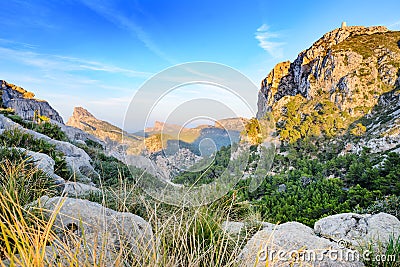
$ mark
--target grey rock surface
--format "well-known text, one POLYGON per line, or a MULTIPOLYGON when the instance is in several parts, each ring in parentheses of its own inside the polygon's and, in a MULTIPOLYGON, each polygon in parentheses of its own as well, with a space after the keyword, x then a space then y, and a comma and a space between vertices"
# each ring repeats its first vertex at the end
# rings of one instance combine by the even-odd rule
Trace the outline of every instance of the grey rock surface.
POLYGON ((224 221, 221 226, 223 231, 229 234, 236 235, 240 234, 240 233, 245 226, 246 225, 242 222, 228 221, 224 221))
POLYGON ((63 119, 55 109, 53 109, 47 101, 40 100, 32 98, 26 98, 22 92, 27 92, 23 88, 10 84, 0 79, 0 89, 2 92, 2 98, 3 106, 13 109, 17 115, 21 116, 23 119, 32 120, 36 111, 40 114, 60 123, 63 123, 63 119))
POLYGON ((355 247, 361 246, 365 246, 369 244, 387 243, 391 235, 397 238, 400 234, 400 221, 395 217, 389 214, 381 213, 373 215, 367 214, 363 215, 352 213, 345 213, 343 214, 339 214, 326 217, 316 222, 314 226, 315 233, 326 238, 337 241, 342 240, 355 247))
POLYGON ((124 260, 120 258, 128 253, 133 257, 142 257, 151 253, 154 248, 152 230, 150 224, 140 217, 134 214, 118 212, 104 207, 97 203, 79 199, 55 197, 54 198, 42 197, 39 202, 40 206, 47 210, 48 215, 57 210, 55 222, 53 227, 60 239, 69 245, 69 249, 75 253, 80 262, 86 262, 90 264, 101 262, 102 266, 113 266, 117 260, 124 260), (95 250, 96 254, 90 255, 95 250), (87 255, 94 257, 88 258, 87 255))
POLYGON ((272 227, 269 226, 258 232, 251 238, 243 249, 240 258, 241 266, 255 266, 259 267, 268 265, 269 266, 364 266, 363 263, 355 258, 350 258, 353 255, 354 251, 342 248, 336 243, 324 238, 319 237, 314 233, 313 229, 297 222, 290 222, 272 227), (344 256, 336 258, 336 254, 344 256), (347 259, 346 255, 351 255, 347 259))
POLYGON ((79 182, 91 184, 91 178, 98 177, 99 175, 94 169, 90 162, 91 162, 91 159, 87 153, 83 149, 79 148, 72 144, 68 142, 60 141, 52 139, 47 136, 25 128, 0 114, 0 133, 6 129, 10 129, 17 128, 27 133, 33 135, 37 139, 42 139, 46 141, 51 144, 55 145, 57 150, 62 152, 65 156, 66 161, 68 166, 76 175, 75 179, 79 182))

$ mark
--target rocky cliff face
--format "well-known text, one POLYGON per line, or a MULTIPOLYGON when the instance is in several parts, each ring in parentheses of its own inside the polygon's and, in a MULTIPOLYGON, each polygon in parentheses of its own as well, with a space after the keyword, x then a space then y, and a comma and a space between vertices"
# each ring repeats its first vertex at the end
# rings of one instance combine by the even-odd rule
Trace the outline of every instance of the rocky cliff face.
MULTIPOLYGON (((390 31, 382 26, 372 27, 353 26, 340 28, 327 33, 308 49, 301 52, 293 62, 284 62, 277 64, 262 82, 259 93, 257 118, 261 118, 268 111, 272 111, 279 124, 285 129, 290 108, 294 107, 299 116, 292 116, 294 122, 289 131, 296 126, 299 133, 293 135, 294 139, 302 136, 310 129, 306 127, 300 129, 303 122, 309 119, 310 124, 322 124, 326 121, 317 122, 313 113, 326 113, 333 112, 339 115, 332 124, 335 132, 345 129, 351 122, 369 113, 376 106, 381 95, 394 89, 399 82, 400 52, 400 32, 390 31), (325 107, 329 106, 329 110, 325 107)), ((320 128, 314 133, 318 134, 320 128)))
POLYGON ((2 106, 8 108, 12 108, 16 114, 22 117, 23 119, 32 120, 36 111, 40 114, 60 123, 63 123, 63 120, 59 113, 50 106, 48 102, 42 100, 34 99, 34 94, 18 86, 8 83, 4 80, 0 80, 0 91, 2 106))

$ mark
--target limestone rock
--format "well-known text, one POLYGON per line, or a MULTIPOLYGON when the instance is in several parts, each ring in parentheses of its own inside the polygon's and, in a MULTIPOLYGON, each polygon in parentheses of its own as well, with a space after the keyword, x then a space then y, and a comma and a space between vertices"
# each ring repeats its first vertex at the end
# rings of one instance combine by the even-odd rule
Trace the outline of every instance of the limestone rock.
POLYGON ((105 147, 105 143, 99 139, 92 135, 78 128, 77 128, 60 123, 56 121, 52 121, 53 124, 55 124, 60 127, 61 131, 63 131, 66 135, 69 140, 73 142, 85 144, 85 141, 90 140, 95 142, 98 143, 104 147, 105 147))
POLYGON ((33 98, 34 94, 27 91, 20 87, 10 84, 3 80, 0 80, 0 88, 3 106, 7 108, 12 108, 16 114, 22 117, 23 119, 32 120, 34 116, 35 111, 38 111, 38 113, 60 123, 63 123, 63 120, 56 110, 53 109, 48 102, 41 100, 35 99, 33 98))
POLYGON ((76 256, 82 265, 82 267, 84 262, 91 265, 95 262, 99 263, 102 255, 101 262, 105 266, 113 266, 119 256, 119 261, 124 261, 124 257, 129 253, 132 257, 143 257, 150 254, 154 248, 154 243, 152 231, 150 224, 140 217, 134 214, 118 212, 104 207, 99 204, 85 200, 69 198, 53 197, 55 198, 42 197, 38 204, 45 209, 49 215, 56 210, 57 213, 53 228, 61 239, 68 244, 71 251, 76 252, 76 256), (96 250, 96 254, 90 254, 96 250))
POLYGON ((222 230, 227 233, 233 235, 239 235, 243 228, 244 230, 245 224, 242 222, 228 221, 224 221, 221 226, 222 230))
POLYGON ((28 129, 26 129, 11 120, 0 114, 0 132, 5 129, 17 128, 27 133, 33 135, 37 139, 42 139, 56 146, 56 149, 64 153, 67 164, 70 169, 74 172, 76 176, 76 180, 82 182, 91 184, 91 178, 98 177, 99 175, 94 169, 91 163, 91 159, 87 153, 83 149, 79 148, 72 144, 68 142, 60 141, 52 139, 47 136, 28 129))
POLYGON ((228 130, 232 130, 241 132, 242 131, 245 129, 245 126, 248 121, 248 119, 239 117, 240 118, 233 118, 223 119, 216 121, 214 126, 218 128, 222 128, 228 130))
POLYGON ((268 259, 268 266, 364 266, 362 262, 350 256, 348 261, 345 256, 336 258, 334 255, 348 255, 352 255, 353 251, 341 248, 338 244, 327 239, 316 236, 312 229, 298 222, 290 222, 280 225, 275 225, 275 227, 267 227, 257 233, 251 238, 243 249, 240 256, 241 266, 265 266, 268 259))
POLYGON ((366 132, 360 139, 348 143, 341 153, 342 155, 348 153, 360 153, 364 147, 369 148, 371 153, 378 153, 390 150, 394 152, 399 151, 398 145, 400 144, 400 86, 398 89, 391 91, 380 96, 378 100, 378 104, 376 108, 372 110, 372 112, 366 116, 368 122, 366 125, 366 132))
POLYGON ((52 178, 54 182, 58 187, 57 188, 63 196, 84 197, 91 193, 100 193, 101 190, 91 185, 80 183, 78 182, 66 181, 58 175, 54 173, 54 169, 55 163, 53 159, 47 155, 42 153, 30 151, 23 148, 15 148, 20 151, 26 153, 27 156, 31 158, 31 160, 38 169, 41 170, 52 178))
POLYGON ((30 151, 23 148, 15 148, 23 152, 28 156, 32 159, 31 160, 38 169, 41 170, 52 178, 56 185, 63 185, 65 182, 65 180, 56 174, 54 172, 55 161, 49 156, 45 154, 37 152, 30 151))
POLYGON ((104 142, 105 147, 108 154, 112 154, 116 153, 119 154, 138 155, 144 148, 144 144, 143 137, 130 134, 124 131, 120 128, 109 123, 105 121, 98 119, 92 114, 87 110, 81 107, 75 107, 72 115, 69 119, 66 124, 67 126, 71 126, 79 129, 94 136, 103 142, 104 142))
POLYGON ((262 82, 258 98, 258 109, 257 118, 261 118, 268 111, 272 111, 277 122, 285 126, 285 116, 288 102, 294 100, 301 105, 297 111, 303 121, 314 112, 318 112, 323 103, 333 104, 342 114, 345 128, 350 121, 348 118, 357 119, 368 114, 372 108, 378 104, 380 96, 394 89, 398 83, 399 76, 398 65, 400 61, 400 48, 398 44, 400 37, 400 32, 390 31, 384 27, 371 27, 347 26, 327 33, 317 41, 309 48, 301 52, 293 62, 284 62, 277 64, 262 82))
POLYGON ((400 221, 395 217, 385 213, 381 213, 373 215, 365 214, 367 215, 361 215, 353 213, 346 213, 344 214, 339 214, 326 217, 316 222, 314 226, 315 232, 323 237, 338 241, 342 240, 355 247, 370 244, 387 243, 392 234, 396 239, 400 234, 400 221))
POLYGON ((98 188, 94 186, 77 182, 67 181, 63 184, 62 193, 63 196, 74 197, 85 197, 89 195, 90 194, 100 194, 101 190, 98 188))

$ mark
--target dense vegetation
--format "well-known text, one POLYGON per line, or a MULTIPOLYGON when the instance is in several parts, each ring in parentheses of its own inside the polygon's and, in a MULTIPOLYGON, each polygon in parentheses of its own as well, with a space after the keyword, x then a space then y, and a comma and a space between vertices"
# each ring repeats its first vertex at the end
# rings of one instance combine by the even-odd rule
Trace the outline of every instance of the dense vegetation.
POLYGON ((192 168, 202 170, 193 172, 189 171, 183 173, 173 178, 174 183, 190 185, 188 184, 194 184, 198 185, 212 182, 215 178, 220 176, 225 170, 229 163, 231 150, 230 147, 222 147, 216 154, 211 164, 208 159, 203 159, 192 168), (203 166, 207 166, 205 170, 203 166))
MULTIPOLYGON (((400 195, 400 156, 396 153, 388 153, 382 156, 370 154, 368 150, 364 150, 360 155, 350 154, 339 156, 333 147, 331 153, 324 153, 324 157, 317 156, 320 152, 315 144, 317 139, 312 141, 300 140, 281 149, 286 153, 276 155, 273 170, 278 174, 266 176, 262 184, 252 193, 248 189, 251 180, 241 180, 234 191, 240 201, 251 203, 255 211, 261 214, 263 220, 271 222, 277 222, 298 221, 310 226, 319 219, 328 215, 364 209, 373 212, 385 211, 399 217, 399 207, 392 204, 391 208, 381 204, 386 199, 395 198, 400 195)), ((212 182, 219 174, 223 172, 229 161, 230 151, 229 147, 218 152, 213 162, 205 172, 184 172, 175 178, 173 182, 185 184, 199 184, 212 182)), ((253 146, 250 163, 257 160, 257 155, 253 146)))
MULTIPOLYGON (((286 142, 293 143, 302 138, 311 137, 317 137, 323 135, 329 138, 333 137, 345 130, 352 121, 353 120, 347 112, 341 112, 334 103, 328 100, 322 101, 315 100, 309 101, 301 96, 297 95, 290 98, 290 100, 283 106, 282 110, 274 111, 274 117, 279 118, 279 120, 277 124, 281 140, 286 142), (302 109, 302 113, 298 111, 302 109)), ((322 97, 324 93, 321 89, 319 92, 321 99, 326 98, 326 96, 322 97)))

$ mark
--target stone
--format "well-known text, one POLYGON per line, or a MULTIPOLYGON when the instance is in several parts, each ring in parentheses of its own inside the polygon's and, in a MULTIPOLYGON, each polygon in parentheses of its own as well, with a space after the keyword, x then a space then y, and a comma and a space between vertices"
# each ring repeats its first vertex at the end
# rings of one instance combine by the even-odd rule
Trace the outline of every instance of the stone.
POLYGON ((394 216, 385 213, 381 213, 373 215, 367 214, 363 215, 352 213, 345 213, 329 216, 321 219, 315 223, 314 228, 316 234, 329 239, 337 241, 342 240, 354 247, 365 246, 369 244, 376 244, 380 243, 384 244, 388 242, 390 237, 393 236, 396 238, 400 235, 400 221, 394 216))
POLYGON ((31 159, 35 166, 40 170, 41 170, 53 179, 54 183, 57 185, 61 185, 65 183, 65 180, 56 174, 54 172, 55 161, 49 156, 45 154, 37 152, 30 151, 23 148, 15 148, 21 151, 26 153, 27 156, 31 157, 31 159))
POLYGON ((63 197, 64 196, 80 198, 85 197, 91 194, 100 194, 102 191, 98 188, 94 186, 77 182, 67 181, 63 184, 62 193, 63 197))
POLYGON ((91 164, 91 158, 83 149, 79 148, 72 144, 68 142, 51 139, 51 138, 47 136, 25 128, 0 114, 0 133, 6 129, 17 128, 27 133, 33 135, 37 139, 42 139, 51 144, 55 145, 57 150, 65 154, 65 159, 69 168, 74 172, 75 176, 74 178, 79 182, 82 182, 90 184, 92 178, 99 177, 99 174, 96 172, 91 164))
POLYGON ((66 134, 67 138, 71 141, 79 144, 86 145, 85 141, 91 140, 99 144, 104 147, 105 147, 105 143, 99 139, 92 135, 80 129, 60 123, 56 121, 51 121, 51 123, 55 124, 60 127, 61 131, 62 131, 66 134))
POLYGON ((281 193, 286 192, 286 190, 287 188, 285 184, 280 184, 278 187, 278 192, 281 193))
POLYGON ((245 225, 243 222, 225 221, 224 221, 221 226, 222 230, 226 233, 233 235, 239 235, 242 230, 243 228, 244 230, 245 225))
MULTIPOLYGON (((140 217, 131 213, 118 212, 104 207, 99 204, 80 199, 56 197, 51 198, 44 196, 38 202, 40 207, 44 208, 48 216, 56 212, 55 222, 53 228, 59 237, 68 247, 61 248, 74 252, 80 264, 86 263, 92 266, 95 262, 104 266, 114 266, 116 261, 123 262, 128 252, 131 257, 139 257, 139 262, 153 251, 154 247, 154 238, 150 224, 140 217), (96 252, 93 256, 90 252, 96 252)), ((48 248, 48 256, 55 255, 61 247, 54 245, 48 248)))
POLYGON ((27 97, 27 93, 34 97, 34 94, 26 91, 26 90, 20 87, 10 84, 3 80, 0 80, 0 89, 2 92, 2 102, 4 107, 14 109, 15 113, 24 119, 29 120, 33 120, 35 111, 37 111, 40 115, 45 116, 53 120, 63 124, 63 119, 56 110, 51 107, 49 103, 45 101, 27 97))
POLYGON ((63 196, 83 197, 87 196, 92 193, 101 193, 101 190, 91 185, 80 183, 78 182, 66 181, 58 175, 54 173, 54 169, 55 163, 53 159, 47 155, 42 153, 29 151, 23 148, 15 148, 18 150, 25 153, 31 160, 36 167, 41 170, 52 178, 54 182, 58 187, 57 188, 63 196))
POLYGON ((389 86, 394 86, 397 78, 397 74, 390 62, 397 62, 400 58, 400 53, 383 49, 376 49, 371 57, 364 58, 364 56, 350 49, 343 50, 334 50, 336 46, 353 37, 376 34, 391 34, 387 27, 377 26, 370 27, 356 26, 346 26, 326 33, 309 48, 301 52, 293 62, 289 61, 278 63, 261 83, 258 99, 258 107, 257 118, 262 118, 268 111, 277 110, 283 105, 279 101, 288 101, 284 98, 299 95, 307 99, 314 99, 320 97, 317 90, 321 89, 330 96, 330 101, 334 102, 343 111, 350 111, 359 106, 373 107, 378 100, 371 96, 368 100, 363 97, 365 91, 375 89, 376 85, 373 81, 379 77, 389 86), (358 88, 365 88, 359 92, 358 88), (380 59, 385 56, 385 60, 380 59))
POLYGON ((258 232, 250 239, 243 249, 239 257, 240 262, 240 266, 246 267, 277 266, 364 266, 357 256, 356 252, 342 247, 336 243, 324 238, 315 235, 313 229, 297 222, 289 222, 281 225, 269 226, 258 232))

